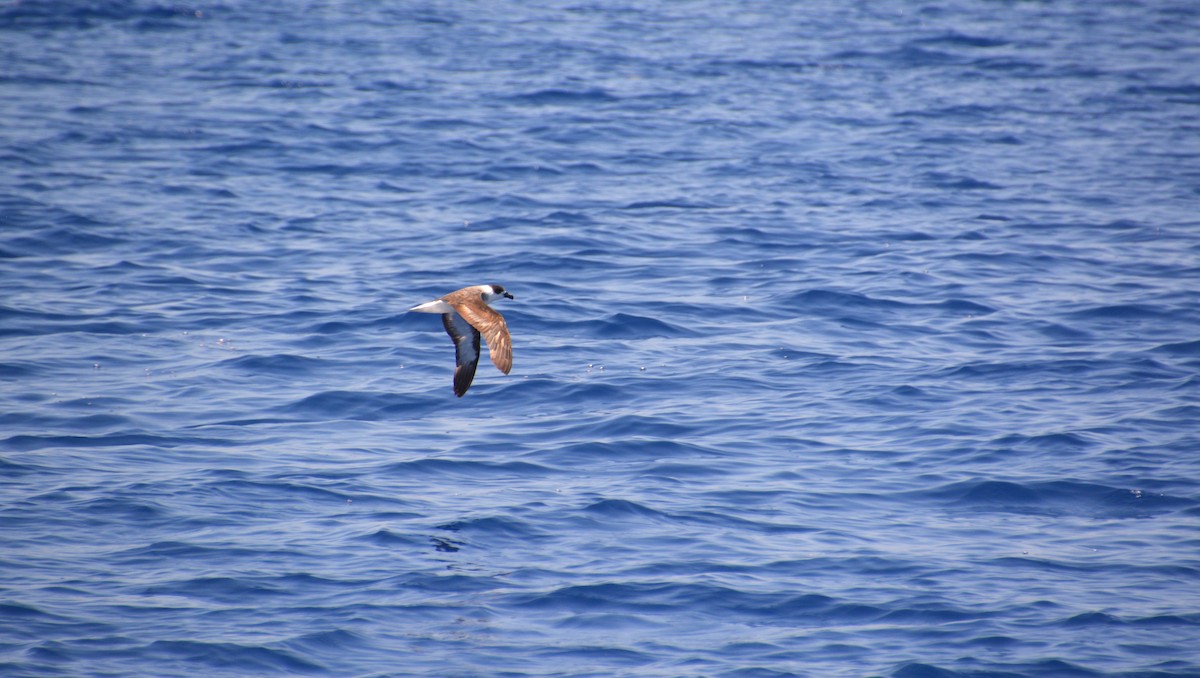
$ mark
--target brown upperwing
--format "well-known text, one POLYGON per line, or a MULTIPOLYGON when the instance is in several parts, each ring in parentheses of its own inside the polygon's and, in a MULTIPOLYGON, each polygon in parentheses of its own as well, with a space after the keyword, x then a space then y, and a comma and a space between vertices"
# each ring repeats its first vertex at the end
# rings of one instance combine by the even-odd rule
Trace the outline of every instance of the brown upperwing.
POLYGON ((510 336, 503 316, 485 304, 480 296, 480 304, 471 304, 463 303, 459 300, 447 301, 452 304, 460 315, 481 333, 489 349, 490 359, 497 368, 506 374, 510 372, 512 365, 512 354, 510 336))

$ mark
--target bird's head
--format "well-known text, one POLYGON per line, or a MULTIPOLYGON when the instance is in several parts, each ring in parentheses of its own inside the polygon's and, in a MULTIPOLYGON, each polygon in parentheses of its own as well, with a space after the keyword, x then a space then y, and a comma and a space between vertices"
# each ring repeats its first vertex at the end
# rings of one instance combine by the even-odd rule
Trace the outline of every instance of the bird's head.
POLYGON ((490 285, 484 285, 484 293, 485 300, 489 302, 499 298, 514 299, 514 296, 506 290, 503 286, 494 284, 490 285))

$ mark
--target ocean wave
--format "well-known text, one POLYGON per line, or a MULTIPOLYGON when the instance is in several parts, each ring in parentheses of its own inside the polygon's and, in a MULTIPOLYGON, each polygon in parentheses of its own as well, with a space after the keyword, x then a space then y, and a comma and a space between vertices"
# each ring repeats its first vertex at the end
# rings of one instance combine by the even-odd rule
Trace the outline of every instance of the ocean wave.
POLYGON ((0 3, 2 190, 0 194, 0 619, 0 673, 6 675, 872 675, 1194 675, 1200 503, 1196 176, 1194 49, 1200 16, 1183 2, 1001 5, 950 0, 910 11, 890 3, 491 3, 476 6, 225 3, 171 6, 152 0, 0 3), (470 393, 453 396, 453 349, 436 317, 405 310, 467 284, 502 283, 517 296, 496 306, 512 330, 514 369, 503 375, 483 360, 470 393))

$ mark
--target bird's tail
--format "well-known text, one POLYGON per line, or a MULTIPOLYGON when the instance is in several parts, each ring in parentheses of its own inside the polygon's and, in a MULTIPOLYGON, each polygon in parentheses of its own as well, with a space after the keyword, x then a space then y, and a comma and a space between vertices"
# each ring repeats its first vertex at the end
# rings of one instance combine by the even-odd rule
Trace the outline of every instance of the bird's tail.
POLYGON ((412 312, 433 313, 442 314, 454 312, 454 308, 439 298, 438 300, 427 302, 411 308, 408 310, 412 312))

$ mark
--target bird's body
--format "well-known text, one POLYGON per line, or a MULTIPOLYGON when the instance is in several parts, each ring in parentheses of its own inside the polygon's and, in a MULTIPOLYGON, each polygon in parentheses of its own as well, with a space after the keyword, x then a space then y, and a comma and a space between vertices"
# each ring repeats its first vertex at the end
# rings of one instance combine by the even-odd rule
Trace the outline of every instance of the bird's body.
POLYGON ((498 369, 506 374, 510 372, 512 364, 511 340, 504 317, 489 306, 488 302, 501 298, 514 299, 513 295, 509 293, 501 285, 477 285, 458 290, 433 301, 413 307, 410 311, 441 314, 444 328, 456 345, 456 367, 454 377, 454 389, 456 396, 462 397, 473 381, 480 354, 480 341, 481 335, 486 342, 491 360, 498 369))

